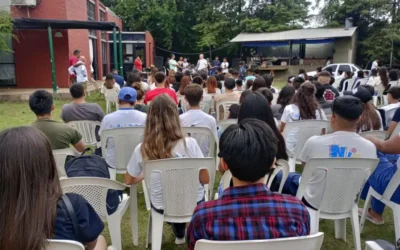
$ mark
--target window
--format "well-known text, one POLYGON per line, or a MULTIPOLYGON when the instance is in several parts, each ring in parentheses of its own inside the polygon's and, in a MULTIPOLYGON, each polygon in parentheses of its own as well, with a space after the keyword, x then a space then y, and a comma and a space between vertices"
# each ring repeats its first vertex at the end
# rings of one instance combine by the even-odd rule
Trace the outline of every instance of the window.
MULTIPOLYGON (((105 14, 106 16, 105 11, 104 13, 101 9, 100 11, 100 21, 106 21, 105 14)), ((106 31, 102 31, 101 34, 101 39, 105 41, 106 41, 107 37, 107 35, 106 31)))
MULTIPOLYGON (((94 4, 88 0, 87 1, 87 9, 88 21, 96 21, 95 16, 95 4, 94 4)), ((89 36, 91 36, 96 37, 96 33, 95 30, 89 30, 89 36)))
MULTIPOLYGON (((0 86, 16 86, 16 79, 15 68, 14 55, 11 51, 11 53, 0 52, 0 86)), ((10 37, 10 39, 7 43, 7 44, 11 50, 12 48, 12 40, 10 37)))
POLYGON ((328 67, 329 68, 333 70, 331 71, 334 75, 336 73, 337 65, 331 65, 327 67, 326 67, 322 70, 327 71, 328 71, 328 67))
POLYGON ((102 54, 103 70, 103 75, 105 76, 108 72, 108 66, 107 68, 108 60, 107 47, 107 43, 103 41, 102 40, 101 46, 102 54))
POLYGON ((344 72, 351 71, 351 67, 348 65, 340 65, 339 68, 339 70, 342 70, 344 72))

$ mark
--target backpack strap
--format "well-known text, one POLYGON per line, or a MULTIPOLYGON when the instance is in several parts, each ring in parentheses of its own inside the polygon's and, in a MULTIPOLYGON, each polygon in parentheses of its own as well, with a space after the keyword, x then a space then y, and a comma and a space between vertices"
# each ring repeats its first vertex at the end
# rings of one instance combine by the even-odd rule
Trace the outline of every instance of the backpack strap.
POLYGON ((79 229, 77 217, 71 202, 67 195, 63 195, 61 198, 65 205, 67 209, 68 213, 70 217, 74 228, 75 234, 78 240, 79 238, 79 229))

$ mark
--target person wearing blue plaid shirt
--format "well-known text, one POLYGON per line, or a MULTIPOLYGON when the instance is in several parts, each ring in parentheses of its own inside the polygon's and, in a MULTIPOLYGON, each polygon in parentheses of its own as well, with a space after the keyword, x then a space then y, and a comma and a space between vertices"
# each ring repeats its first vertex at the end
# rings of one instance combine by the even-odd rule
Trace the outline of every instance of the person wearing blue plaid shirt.
POLYGON ((233 186, 225 190, 219 200, 203 203, 197 206, 187 231, 188 249, 193 250, 197 240, 204 239, 222 241, 267 239, 302 236, 310 234, 310 217, 308 211, 301 201, 294 197, 271 192, 265 184, 264 176, 272 170, 274 165, 278 141, 272 130, 265 122, 254 119, 245 119, 238 124, 232 125, 225 130, 221 137, 219 146, 220 150, 219 156, 221 160, 220 165, 225 171, 229 170, 232 174, 233 186))

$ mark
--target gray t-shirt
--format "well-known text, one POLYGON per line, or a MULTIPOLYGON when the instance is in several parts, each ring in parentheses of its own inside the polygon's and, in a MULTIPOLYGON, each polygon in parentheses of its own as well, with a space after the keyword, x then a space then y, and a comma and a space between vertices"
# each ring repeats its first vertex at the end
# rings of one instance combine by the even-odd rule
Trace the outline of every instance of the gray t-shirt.
POLYGON ((274 118, 277 118, 275 119, 280 120, 282 116, 283 112, 282 105, 280 104, 274 104, 276 105, 272 105, 271 108, 274 118))
POLYGON ((73 121, 79 121, 84 120, 93 121, 97 121, 101 122, 103 119, 105 115, 103 111, 99 105, 95 103, 84 103, 80 104, 71 103, 63 105, 61 115, 61 119, 65 122, 67 123, 73 121))

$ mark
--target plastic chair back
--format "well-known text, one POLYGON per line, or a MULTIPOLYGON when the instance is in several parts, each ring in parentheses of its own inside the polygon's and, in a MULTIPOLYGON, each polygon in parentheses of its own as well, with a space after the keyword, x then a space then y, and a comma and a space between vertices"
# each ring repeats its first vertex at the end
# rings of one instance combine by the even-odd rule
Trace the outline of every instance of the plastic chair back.
POLYGON ((361 134, 359 135, 363 137, 368 136, 372 136, 376 138, 381 140, 385 140, 387 137, 387 132, 385 131, 368 131, 366 132, 359 133, 361 134))
POLYGON ((195 246, 195 250, 239 250, 247 249, 256 250, 291 250, 295 249, 308 250, 320 250, 323 242, 324 237, 324 233, 321 232, 316 234, 307 236, 286 238, 282 238, 263 240, 232 241, 219 241, 201 240, 197 241, 195 246))
POLYGON ((72 121, 67 124, 69 125, 75 129, 82 135, 84 144, 87 145, 93 145, 91 146, 97 145, 96 132, 96 127, 101 125, 101 123, 96 121, 72 121))
POLYGON ((228 114, 230 106, 234 104, 239 104, 239 102, 237 101, 220 101, 216 103, 216 113, 217 121, 224 120, 228 118, 228 114), (220 110, 222 109, 223 111, 223 115, 221 118, 220 110))
POLYGON ((391 121, 392 121, 393 117, 394 117, 395 113, 399 107, 395 107, 389 110, 385 111, 385 117, 386 125, 389 126, 391 121))
POLYGON ((78 177, 72 178, 60 179, 60 183, 64 194, 67 193, 75 193, 83 196, 91 205, 97 213, 103 220, 107 219, 108 214, 107 211, 107 205, 106 201, 107 195, 109 189, 118 190, 122 191, 126 189, 125 185, 113 180, 103 178, 91 177, 78 177))
POLYGON ((116 169, 117 173, 125 173, 130 159, 136 147, 143 141, 144 131, 144 127, 130 127, 126 128, 119 128, 107 130, 103 130, 101 136, 101 141, 103 158, 107 156, 106 151, 107 141, 112 138, 114 142, 114 146, 116 162, 116 169))
POLYGON ((65 170, 65 166, 67 157, 70 156, 75 156, 75 152, 74 150, 70 148, 65 148, 67 149, 52 150, 53 154, 56 164, 59 176, 59 178, 66 177, 67 177, 65 170))
POLYGON ((398 123, 395 129, 390 136, 390 139, 396 136, 399 136, 400 134, 400 123, 398 123))
POLYGON ((231 125, 233 124, 237 124, 238 120, 236 119, 226 119, 228 120, 223 120, 218 122, 217 124, 217 128, 218 127, 220 132, 223 133, 226 129, 227 128, 231 125))
POLYGON ((297 139, 294 151, 293 152, 293 158, 296 159, 299 157, 307 140, 312 136, 321 135, 323 128, 327 133, 331 125, 329 121, 321 120, 302 120, 298 121, 290 122, 287 123, 283 132, 283 137, 286 139, 292 130, 296 129, 300 132, 297 133, 297 139))
MULTIPOLYGON (((385 199, 389 201, 390 201, 394 193, 400 185, 400 171, 398 170, 397 170, 395 174, 391 179, 382 196, 385 199)), ((398 160, 397 165, 397 169, 399 169, 400 165, 400 163, 398 160)))
POLYGON ((208 114, 210 113, 211 103, 212 103, 212 99, 208 99, 210 100, 204 100, 200 102, 200 109, 204 112, 208 114))
POLYGON ((114 89, 109 89, 105 88, 104 91, 104 95, 107 102, 112 102, 117 103, 118 101, 118 91, 117 91, 114 89))
POLYGON ((218 140, 219 139, 215 138, 213 132, 207 127, 197 127, 191 126, 193 127, 182 127, 183 132, 189 136, 195 139, 200 147, 204 155, 204 157, 215 157, 216 155, 216 144, 218 140))
MULTIPOLYGON (((199 178, 200 170, 204 169, 208 170, 209 175, 215 174, 215 158, 174 158, 170 159, 143 162, 144 176, 148 193, 151 194, 151 179, 152 173, 159 173, 161 177, 161 182, 164 199, 164 216, 166 221, 173 222, 183 217, 184 218, 190 219, 197 204, 197 196, 199 184, 199 178)), ((212 188, 213 184, 211 178, 209 188, 212 188)))
POLYGON ((45 250, 85 250, 85 247, 80 243, 75 241, 65 240, 52 240, 48 239, 45 248, 42 249, 45 250))
POLYGON ((312 158, 306 165, 302 174, 302 178, 296 196, 301 200, 303 197, 307 186, 313 174, 317 170, 325 171, 326 175, 324 192, 321 205, 318 211, 328 214, 335 214, 337 215, 350 212, 353 207, 357 196, 365 182, 365 180, 369 173, 374 171, 379 161, 376 159, 346 158, 312 158))

